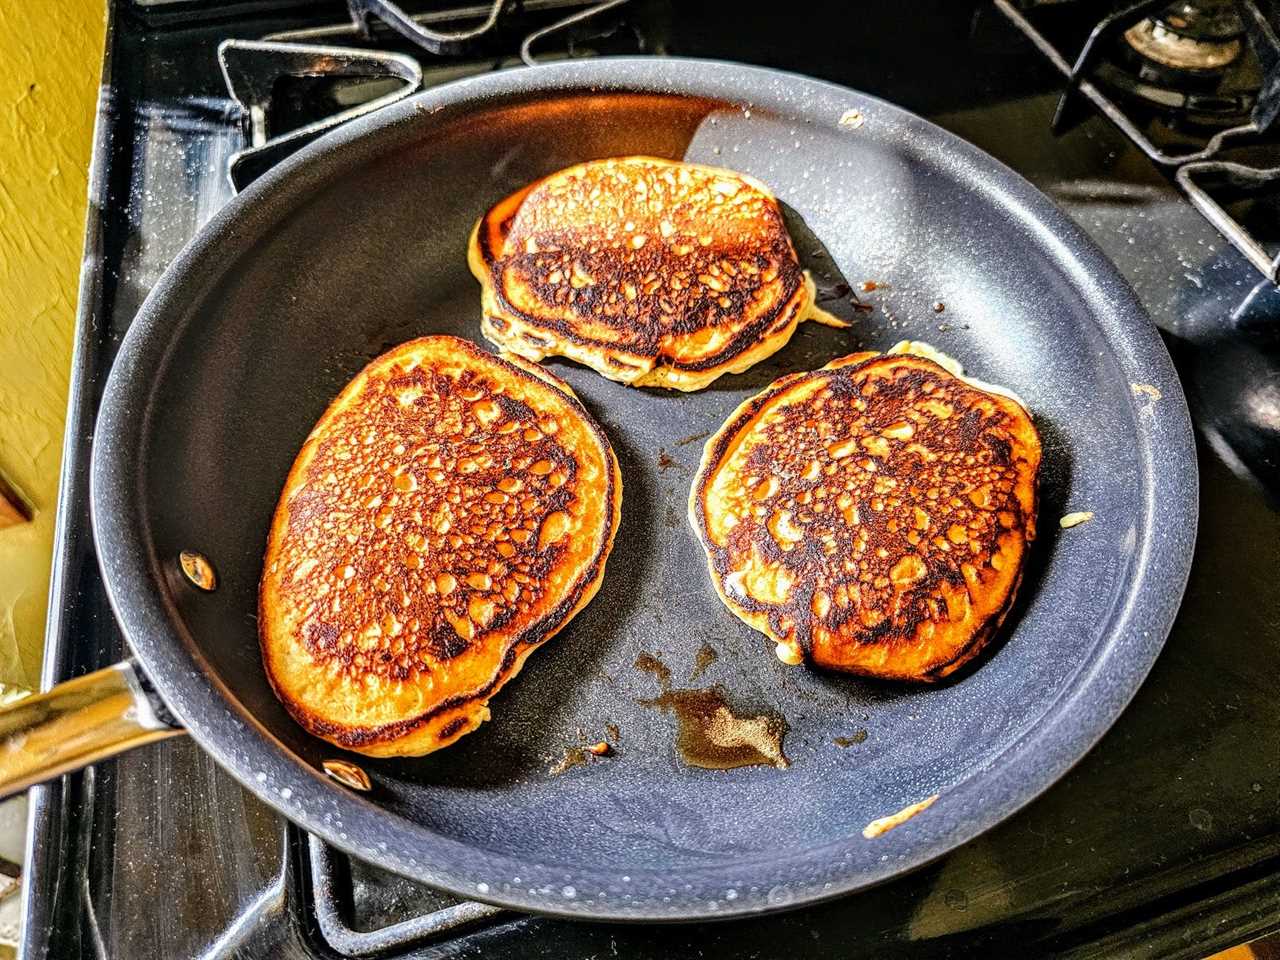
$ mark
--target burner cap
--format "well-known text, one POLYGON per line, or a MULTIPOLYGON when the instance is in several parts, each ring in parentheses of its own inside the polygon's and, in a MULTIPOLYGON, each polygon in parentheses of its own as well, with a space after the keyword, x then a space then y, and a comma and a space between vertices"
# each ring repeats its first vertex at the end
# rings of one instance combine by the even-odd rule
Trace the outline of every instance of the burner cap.
POLYGON ((1243 20, 1234 0, 1179 0, 1131 26, 1113 43, 1111 55, 1097 65, 1094 77, 1129 101, 1153 108, 1179 126, 1223 128, 1246 123, 1262 86, 1255 59, 1248 54, 1243 20))
POLYGON ((1166 20, 1149 18, 1141 21, 1125 32, 1124 37, 1132 49, 1144 58, 1171 69, 1192 72, 1215 72, 1226 68, 1240 56, 1244 46, 1238 36, 1225 38, 1209 37, 1197 37, 1178 32, 1166 20))

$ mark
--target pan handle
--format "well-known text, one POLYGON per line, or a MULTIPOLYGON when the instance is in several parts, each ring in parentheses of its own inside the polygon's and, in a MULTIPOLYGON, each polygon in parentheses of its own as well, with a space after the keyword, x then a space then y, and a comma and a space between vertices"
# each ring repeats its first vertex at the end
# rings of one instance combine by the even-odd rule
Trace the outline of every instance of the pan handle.
POLYGON ((128 660, 60 684, 46 692, 34 694, 0 709, 0 799, 19 793, 30 786, 79 769, 132 748, 184 732, 132 661, 128 660))

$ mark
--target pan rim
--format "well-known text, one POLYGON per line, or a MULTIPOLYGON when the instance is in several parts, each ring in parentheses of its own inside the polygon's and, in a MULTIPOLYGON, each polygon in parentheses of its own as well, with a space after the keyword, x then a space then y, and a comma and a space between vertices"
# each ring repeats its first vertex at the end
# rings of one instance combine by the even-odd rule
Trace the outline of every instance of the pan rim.
POLYGON ((498 72, 444 84, 341 127, 279 164, 220 210, 178 255, 152 290, 124 338, 103 395, 89 473, 94 539, 110 604, 136 657, 202 748, 253 793, 293 822, 341 850, 460 896, 528 912, 597 920, 686 921, 761 914, 825 900, 884 883, 949 853, 1027 805, 1068 772, 1106 733, 1145 680, 1175 619, 1191 567, 1198 511, 1198 472, 1190 420, 1180 383, 1159 334, 1129 286, 1093 241, 1031 183, 984 152, 930 122, 881 99, 799 74, 714 60, 632 57, 561 63, 498 72), (828 851, 866 841, 851 836, 789 855, 732 862, 738 896, 724 900, 724 869, 710 866, 663 874, 662 888, 626 900, 626 883, 608 868, 535 864, 464 844, 384 812, 373 802, 339 788, 302 763, 225 689, 188 636, 178 635, 169 599, 154 583, 160 576, 138 506, 130 452, 146 433, 137 423, 148 415, 145 369, 158 369, 170 346, 161 320, 215 280, 192 269, 240 233, 253 233, 289 207, 254 204, 275 192, 294 203, 335 174, 332 165, 316 161, 340 152, 344 170, 366 150, 385 146, 395 127, 416 131, 420 119, 543 94, 608 92, 769 101, 773 84, 841 97, 893 117, 971 176, 979 176, 1054 256, 1072 283, 1087 292, 1094 320, 1127 377, 1153 385, 1162 394, 1161 417, 1133 418, 1142 425, 1143 521, 1127 585, 1097 654, 1070 678, 1036 724, 953 790, 929 815, 878 839, 886 854, 878 868, 841 874, 828 851), (759 861, 775 864, 771 877, 747 875, 759 861), (1043 745, 1045 731, 1065 727, 1070 735, 1043 745), (100 436, 124 437, 131 428, 139 435, 125 443, 99 442, 100 436), (486 865, 482 876, 465 865, 478 856, 486 865), (1092 692, 1088 711, 1075 706, 1084 691, 1092 692), (1117 338, 1123 323, 1130 341, 1117 338))

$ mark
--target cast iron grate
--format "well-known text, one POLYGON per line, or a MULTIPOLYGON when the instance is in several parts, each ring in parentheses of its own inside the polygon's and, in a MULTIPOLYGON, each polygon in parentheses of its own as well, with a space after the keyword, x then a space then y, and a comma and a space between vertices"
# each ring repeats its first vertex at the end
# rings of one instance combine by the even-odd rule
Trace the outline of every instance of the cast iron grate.
MULTIPOLYGON (((1143 151, 1145 155, 1171 175, 1199 211, 1269 280, 1280 283, 1280 236, 1264 236, 1269 219, 1259 211, 1273 210, 1280 195, 1280 48, 1276 14, 1269 0, 1198 0, 1201 7, 1212 5, 1236 16, 1248 44, 1241 60, 1256 73, 1256 88, 1247 94, 1248 111, 1237 121, 1201 138, 1189 118, 1196 103, 1212 103, 1213 92, 1197 92, 1194 84, 1161 118, 1114 93, 1102 77, 1108 54, 1127 32, 1157 16, 1168 15, 1169 0, 1140 0, 1109 11, 1097 21, 1073 60, 1069 60, 1051 36, 1056 7, 1084 5, 1031 0, 1019 6, 1012 0, 994 0, 997 7, 1068 80, 1053 119, 1054 132, 1064 132, 1080 120, 1082 103, 1091 104, 1143 151)), ((1179 7, 1196 10, 1197 0, 1183 0, 1179 7)))
POLYGON ((319 934, 330 948, 346 958, 385 956, 390 952, 411 950, 452 935, 465 928, 502 922, 503 916, 512 916, 498 907, 460 899, 354 861, 313 836, 308 836, 305 851, 310 882, 310 901, 319 934))
POLYGON ((329 130, 408 96, 431 83, 432 72, 440 80, 521 63, 533 65, 541 58, 590 56, 598 52, 649 52, 646 32, 618 16, 632 0, 495 0, 486 6, 460 7, 411 15, 391 0, 347 0, 349 22, 272 33, 258 40, 229 39, 219 46, 219 60, 229 93, 240 107, 248 146, 229 158, 228 175, 234 189, 240 190, 285 157, 329 130))

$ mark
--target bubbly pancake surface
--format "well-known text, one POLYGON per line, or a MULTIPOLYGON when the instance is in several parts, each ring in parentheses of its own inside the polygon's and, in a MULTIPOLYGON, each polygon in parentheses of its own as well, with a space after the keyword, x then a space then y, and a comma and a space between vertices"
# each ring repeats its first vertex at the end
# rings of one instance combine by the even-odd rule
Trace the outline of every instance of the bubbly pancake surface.
POLYGON ((713 582, 724 603, 741 619, 775 640, 780 659, 884 678, 932 680, 949 674, 977 654, 995 632, 1012 603, 1035 529, 1040 442, 1029 414, 1015 398, 984 390, 921 356, 860 354, 837 360, 821 370, 784 377, 741 406, 708 442, 690 497, 690 520, 706 551, 713 582))
POLYGON ((371 362, 340 394, 309 435, 289 475, 270 532, 260 593, 260 641, 269 681, 294 718, 310 732, 341 746, 372 755, 418 755, 447 745, 488 718, 487 700, 518 670, 529 653, 563 626, 597 591, 616 530, 621 502, 619 467, 605 435, 566 387, 542 371, 530 371, 453 337, 428 337, 401 345, 371 362))
POLYGON ((803 319, 843 324, 813 305, 813 286, 799 264, 778 203, 766 186, 746 175, 722 169, 648 157, 625 157, 584 163, 550 175, 499 202, 479 222, 470 242, 469 264, 482 285, 483 334, 494 343, 535 361, 558 354, 588 365, 606 377, 634 385, 697 390, 726 372, 741 372, 782 347, 803 319))

